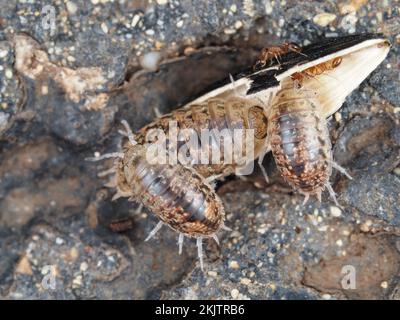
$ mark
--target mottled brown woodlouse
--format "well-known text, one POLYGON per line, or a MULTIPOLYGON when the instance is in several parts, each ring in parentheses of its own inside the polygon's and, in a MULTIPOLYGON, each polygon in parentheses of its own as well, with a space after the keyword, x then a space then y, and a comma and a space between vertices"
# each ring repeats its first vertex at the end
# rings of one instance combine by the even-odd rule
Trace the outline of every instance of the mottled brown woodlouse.
POLYGON ((116 188, 117 192, 113 198, 128 197, 132 200, 137 201, 157 215, 160 221, 147 237, 145 241, 153 237, 164 224, 170 227, 179 233, 178 242, 180 254, 182 250, 184 236, 196 238, 201 268, 203 269, 202 240, 205 237, 212 237, 218 244, 217 232, 221 229, 230 229, 224 226, 224 208, 220 199, 209 182, 190 166, 152 163, 147 157, 147 144, 138 144, 126 121, 122 121, 126 131, 120 131, 130 139, 124 147, 123 152, 105 154, 101 157, 89 159, 97 161, 107 158, 117 158, 115 167, 106 172, 115 172, 114 178, 107 186, 116 188))
POLYGON ((335 194, 329 182, 332 166, 351 178, 344 169, 334 162, 332 158, 331 145, 326 119, 320 112, 319 102, 316 97, 317 93, 295 88, 290 78, 282 82, 282 88, 273 99, 269 114, 268 139, 276 164, 282 176, 294 189, 305 195, 305 204, 311 194, 316 194, 320 202, 323 189, 327 188, 334 201, 337 205, 335 194))
MULTIPOLYGON (((153 130, 160 130, 165 133, 169 132, 171 121, 176 122, 178 136, 183 129, 191 129, 199 138, 203 132, 211 132, 211 137, 210 144, 206 147, 210 148, 208 154, 211 156, 214 151, 212 148, 216 147, 220 153, 220 156, 217 163, 213 162, 209 159, 208 163, 202 164, 197 161, 192 167, 201 175, 206 178, 211 177, 216 177, 220 178, 234 173, 239 174, 246 163, 238 163, 233 156, 229 162, 224 151, 225 141, 236 141, 233 136, 235 130, 242 130, 251 134, 252 145, 246 145, 249 141, 244 138, 239 141, 241 143, 232 145, 232 149, 227 151, 231 154, 235 152, 245 154, 251 146, 249 162, 259 157, 260 167, 265 175, 265 170, 261 165, 262 160, 266 150, 267 122, 264 111, 266 106, 260 101, 252 99, 246 99, 236 96, 225 100, 221 99, 210 99, 201 103, 192 104, 184 108, 177 109, 171 113, 162 116, 140 130, 135 136, 135 140, 140 144, 154 143, 153 136, 148 134, 153 130)), ((199 141, 198 150, 202 148, 201 141, 199 141)))

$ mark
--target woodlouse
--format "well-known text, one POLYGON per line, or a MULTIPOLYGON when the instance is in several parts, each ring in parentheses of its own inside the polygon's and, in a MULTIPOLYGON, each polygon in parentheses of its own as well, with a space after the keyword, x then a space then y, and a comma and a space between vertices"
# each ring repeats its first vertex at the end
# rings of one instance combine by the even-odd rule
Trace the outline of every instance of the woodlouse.
MULTIPOLYGON (((223 177, 235 173, 240 173, 243 163, 238 164, 234 157, 228 162, 224 157, 224 139, 234 141, 233 136, 235 130, 245 130, 250 133, 254 130, 252 137, 254 150, 250 150, 253 155, 249 160, 252 161, 257 158, 259 158, 260 167, 266 177, 265 170, 261 165, 262 160, 266 150, 267 120, 264 113, 265 107, 261 101, 241 98, 236 96, 225 100, 221 99, 210 99, 202 103, 192 104, 184 108, 177 109, 171 113, 162 116, 143 128, 135 135, 135 139, 139 144, 154 143, 152 136, 147 134, 152 130, 160 130, 166 133, 168 132, 171 121, 176 121, 178 133, 184 129, 193 129, 198 137, 204 131, 220 134, 219 136, 214 135, 209 148, 214 147, 219 148, 221 157, 218 163, 194 164, 193 167, 202 177, 223 177), (217 139, 220 139, 219 143, 215 143, 217 139)), ((248 146, 246 144, 247 140, 243 138, 240 145, 235 145, 228 152, 234 153, 235 149, 245 153, 248 146)), ((214 150, 209 150, 210 156, 214 150)), ((202 148, 200 142, 198 148, 202 148)))
POLYGON ((329 134, 325 117, 320 113, 321 109, 315 93, 308 90, 294 88, 292 80, 288 79, 282 82, 282 88, 274 98, 269 112, 268 139, 276 164, 282 176, 296 190, 305 195, 304 203, 306 203, 310 195, 315 194, 321 202, 321 192, 326 187, 337 205, 335 194, 329 182, 332 166, 344 173, 351 179, 344 169, 334 162, 332 158, 331 145, 329 134))
POLYGON ((200 164, 188 165, 151 165, 145 161, 145 147, 153 142, 146 135, 152 128, 166 132, 169 120, 177 121, 179 131, 189 127, 196 131, 203 129, 229 129, 240 128, 254 130, 254 158, 259 157, 259 164, 265 154, 272 149, 279 169, 290 184, 308 197, 314 193, 320 198, 323 188, 328 188, 336 202, 329 178, 333 166, 346 174, 343 168, 333 162, 326 119, 341 106, 346 96, 360 84, 364 78, 382 62, 389 50, 390 42, 373 35, 358 35, 336 40, 327 40, 327 44, 300 48, 285 45, 264 50, 254 69, 274 58, 278 65, 241 76, 233 81, 233 85, 227 84, 204 95, 184 107, 158 119, 134 135, 124 123, 129 141, 122 152, 106 154, 93 160, 99 160, 110 157, 117 157, 117 164, 111 171, 116 172, 116 179, 108 185, 118 189, 113 199, 123 196, 139 201, 160 217, 160 221, 146 240, 152 237, 164 223, 179 232, 179 251, 181 251, 184 236, 196 237, 201 265, 203 267, 201 243, 203 237, 212 237, 217 241, 216 232, 225 227, 223 206, 210 183, 215 179, 233 173, 238 167, 237 163, 200 164), (300 55, 288 58, 290 50, 300 55), (293 86, 296 80, 301 86, 293 86), (270 101, 263 103, 269 95, 270 101))
POLYGON ((101 157, 90 159, 96 161, 108 158, 118 158, 112 171, 108 170, 107 173, 115 172, 114 180, 106 186, 117 188, 117 192, 113 198, 128 197, 140 203, 157 215, 160 221, 150 233, 145 241, 153 237, 164 224, 170 227, 179 233, 178 241, 179 251, 181 254, 184 236, 196 238, 201 268, 203 269, 202 240, 205 237, 211 237, 218 243, 217 233, 221 228, 228 229, 224 224, 225 213, 224 208, 220 199, 213 188, 204 177, 203 177, 190 166, 152 163, 147 157, 147 144, 138 144, 126 121, 122 121, 126 131, 122 133, 128 137, 129 141, 124 147, 123 152, 105 154, 101 157))

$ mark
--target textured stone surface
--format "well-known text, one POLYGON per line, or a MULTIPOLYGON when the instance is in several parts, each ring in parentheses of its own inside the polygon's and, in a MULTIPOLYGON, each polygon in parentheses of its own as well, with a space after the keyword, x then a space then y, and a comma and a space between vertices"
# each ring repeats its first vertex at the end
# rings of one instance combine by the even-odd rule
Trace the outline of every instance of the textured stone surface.
POLYGON ((197 1, 45 1, 37 2, 0 0, 0 173, 0 298, 11 299, 45 298, 104 299, 151 298, 176 299, 399 299, 400 202, 399 131, 400 99, 399 71, 400 15, 397 1, 363 1, 341 0, 336 2, 225 0, 204 5, 197 1), (183 254, 178 256, 175 233, 166 228, 149 242, 142 241, 158 220, 148 211, 135 212, 137 205, 123 198, 112 203, 110 190, 102 187, 104 180, 97 177, 98 172, 109 167, 110 161, 95 164, 84 161, 85 157, 117 150, 121 142, 118 122, 124 118, 137 130, 155 118, 155 106, 163 113, 178 107, 210 89, 219 81, 251 65, 261 47, 288 41, 306 45, 322 38, 362 32, 382 32, 393 44, 388 57, 358 89, 353 92, 329 123, 336 161, 349 170, 355 180, 349 180, 336 172, 331 177, 341 208, 336 207, 324 192, 322 205, 313 199, 304 207, 302 197, 288 188, 277 173, 272 157, 268 155, 264 162, 271 180, 267 186, 258 170, 244 181, 232 177, 217 185, 227 211, 227 225, 234 230, 221 232, 220 247, 212 241, 205 241, 205 273, 199 270, 194 242, 186 239, 183 254), (357 267, 356 289, 342 289, 342 268, 346 264, 357 267), (114 232, 117 220, 128 229, 114 232), (156 71, 147 70, 149 56, 156 71), (54 270, 55 282, 50 281, 54 270), (54 10, 54 25, 51 19, 54 10))

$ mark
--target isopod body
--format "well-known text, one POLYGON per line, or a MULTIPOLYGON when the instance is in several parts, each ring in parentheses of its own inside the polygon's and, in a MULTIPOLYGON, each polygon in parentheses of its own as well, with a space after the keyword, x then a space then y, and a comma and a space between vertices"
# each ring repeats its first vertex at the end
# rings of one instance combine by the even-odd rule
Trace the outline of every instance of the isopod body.
MULTIPOLYGON (((210 156, 214 151, 210 148, 215 147, 219 148, 220 156, 217 162, 210 161, 204 164, 197 162, 192 165, 195 170, 202 176, 206 178, 213 176, 225 176, 235 173, 240 173, 240 168, 246 165, 243 161, 239 164, 237 160, 243 160, 244 158, 237 159, 233 155, 230 162, 225 157, 224 148, 226 140, 234 142, 230 151, 231 155, 237 151, 243 155, 251 152, 250 158, 247 160, 252 161, 264 153, 266 149, 267 121, 264 111, 264 107, 262 102, 254 99, 246 99, 236 96, 225 100, 221 99, 210 99, 198 104, 192 104, 186 107, 176 110, 169 114, 164 115, 142 129, 135 135, 135 139, 139 144, 154 143, 152 135, 147 134, 152 130, 156 129, 166 133, 169 131, 169 126, 171 121, 176 122, 178 134, 183 129, 190 129, 199 137, 205 132, 211 132, 211 140, 209 154, 210 156), (242 130, 243 133, 250 134, 251 145, 248 144, 249 140, 243 136, 239 142, 235 141, 234 130, 242 130)), ((199 139, 198 150, 202 149, 202 140, 199 139)))
POLYGON ((306 89, 295 89, 292 81, 288 80, 283 83, 282 88, 273 99, 268 118, 269 120, 268 132, 270 147, 274 157, 277 166, 281 174, 288 183, 295 189, 302 193, 308 198, 309 195, 316 194, 320 199, 322 190, 327 186, 330 190, 329 180, 332 170, 332 159, 331 144, 326 121, 319 110, 321 110, 316 95, 306 89))
POLYGON ((131 192, 132 197, 140 202, 147 208, 157 215, 161 221, 178 232, 190 237, 207 236, 212 236, 220 229, 224 219, 224 212, 223 205, 213 189, 193 168, 180 165, 160 164, 150 164, 146 158, 146 146, 137 144, 126 150, 117 171, 119 188, 126 192, 131 192))

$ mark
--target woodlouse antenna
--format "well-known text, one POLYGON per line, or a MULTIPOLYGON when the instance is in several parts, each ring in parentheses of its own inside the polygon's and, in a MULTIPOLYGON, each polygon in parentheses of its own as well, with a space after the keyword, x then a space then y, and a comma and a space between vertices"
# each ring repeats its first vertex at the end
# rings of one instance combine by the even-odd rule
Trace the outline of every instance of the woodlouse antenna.
POLYGON ((111 174, 115 174, 116 172, 116 168, 114 167, 112 167, 106 170, 104 170, 98 173, 97 176, 101 178, 102 177, 103 177, 107 176, 111 174))
POLYGON ((220 243, 217 235, 215 233, 212 237, 217 244, 220 245, 220 243))
POLYGON ((155 114, 157 118, 161 118, 162 116, 162 114, 158 107, 155 106, 153 109, 155 114))
POLYGON ((125 130, 126 131, 119 130, 118 132, 123 135, 127 137, 132 146, 136 145, 137 143, 135 140, 134 135, 128 123, 124 118, 122 121, 121 119, 121 124, 124 126, 125 130))

